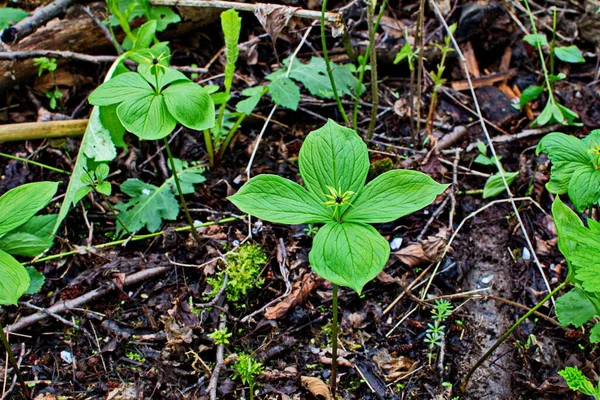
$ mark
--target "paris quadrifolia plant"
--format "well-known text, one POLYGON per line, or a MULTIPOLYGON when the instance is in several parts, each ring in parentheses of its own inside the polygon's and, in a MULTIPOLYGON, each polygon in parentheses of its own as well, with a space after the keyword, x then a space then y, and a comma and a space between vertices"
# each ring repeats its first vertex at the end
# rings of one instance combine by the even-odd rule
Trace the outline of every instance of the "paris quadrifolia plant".
POLYGON ((403 170, 392 170, 384 173, 365 185, 370 163, 367 147, 356 132, 329 120, 325 126, 308 134, 300 151, 298 161, 301 176, 306 189, 297 183, 275 175, 265 174, 256 176, 244 184, 237 193, 229 198, 237 207, 246 213, 270 222, 293 225, 304 224, 323 224, 314 238, 309 260, 314 272, 333 283, 333 310, 332 333, 333 356, 331 386, 335 393, 337 338, 337 300, 338 286, 348 287, 360 294, 365 284, 377 276, 383 269, 390 255, 390 247, 386 239, 369 224, 390 222, 419 210, 433 202, 436 197, 446 189, 447 185, 439 184, 422 172, 403 170))

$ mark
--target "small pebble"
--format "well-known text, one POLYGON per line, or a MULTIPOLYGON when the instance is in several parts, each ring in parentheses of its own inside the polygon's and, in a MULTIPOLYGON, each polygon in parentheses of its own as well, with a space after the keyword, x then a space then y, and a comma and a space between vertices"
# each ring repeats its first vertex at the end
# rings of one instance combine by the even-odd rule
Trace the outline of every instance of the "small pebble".
POLYGON ((68 363, 72 363, 73 360, 72 355, 70 352, 62 350, 60 354, 62 360, 68 363))
POLYGON ((390 246, 391 250, 398 250, 401 246, 403 242, 403 238, 395 238, 390 242, 390 246))
POLYGON ((531 258, 531 254, 528 248, 524 247, 522 251, 522 259, 525 260, 530 260, 531 258))

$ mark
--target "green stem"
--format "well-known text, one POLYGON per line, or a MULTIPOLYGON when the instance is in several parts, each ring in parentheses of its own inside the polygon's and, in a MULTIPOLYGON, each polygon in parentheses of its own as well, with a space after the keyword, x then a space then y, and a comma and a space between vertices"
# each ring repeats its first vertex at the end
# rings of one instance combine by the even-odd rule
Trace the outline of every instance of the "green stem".
POLYGON ((70 172, 57 168, 46 165, 35 161, 15 156, 3 153, 0 153, 0 156, 7 158, 38 166, 52 171, 68 175, 72 174, 70 172))
POLYGON ((229 131, 226 137, 220 146, 215 161, 218 165, 220 163, 225 152, 240 126, 244 119, 246 118, 247 114, 241 113, 236 121, 234 125, 229 131))
POLYGON ((372 100, 371 113, 367 136, 369 140, 372 138, 377 120, 379 97, 378 89, 377 66, 377 54, 375 42, 375 31, 373 22, 376 0, 371 0, 373 4, 367 4, 368 25, 368 29, 370 53, 371 78, 372 100))
POLYGON ((196 229, 195 230, 194 222, 190 215, 189 210, 182 191, 177 171, 167 137, 165 137, 164 141, 173 174, 173 176, 180 199, 182 205, 185 213, 186 218, 190 226, 191 232, 194 238, 200 246, 201 243, 201 239, 196 229))
POLYGON ((333 75, 330 61, 327 49, 326 36, 325 15, 327 8, 327 0, 323 0, 322 4, 321 17, 321 37, 323 56, 326 66, 327 73, 330 81, 334 97, 336 101, 339 111, 343 118, 346 125, 349 125, 349 121, 348 117, 345 112, 340 98, 337 89, 333 75))
POLYGON ((538 303, 526 313, 505 332, 494 344, 476 363, 468 372, 461 385, 461 392, 465 393, 469 380, 473 374, 498 347, 515 331, 517 327, 533 314, 543 305, 568 284, 567 280, 554 289, 538 303))
POLYGON ((133 234, 127 226, 122 220, 119 216, 114 207, 110 202, 108 198, 108 197, 103 194, 96 191, 96 192, 100 194, 107 204, 113 215, 115 219, 127 233, 129 236, 133 236, 133 234))
POLYGON ((209 166, 214 166, 215 160, 215 158, 213 142, 211 133, 209 129, 205 129, 203 133, 204 134, 204 138, 207 154, 209 161, 209 166))
MULTIPOLYGON (((144 240, 158 237, 167 233, 167 231, 161 231, 143 235, 135 235, 127 238, 100 244, 96 246, 60 253, 32 260, 27 264, 34 264, 53 260, 76 254, 82 254, 82 250, 89 252, 93 249, 99 249, 126 244, 126 243, 144 240)), ((230 217, 215 221, 211 221, 204 223, 195 225, 196 229, 202 227, 206 227, 219 224, 237 221, 246 217, 245 215, 238 217, 230 217)), ((184 232, 193 229, 189 226, 179 227, 171 230, 177 232, 184 232)))
POLYGON ((335 399, 336 391, 336 386, 338 359, 337 361, 338 339, 338 285, 333 284, 332 299, 333 314, 332 321, 332 358, 331 375, 330 390, 333 397, 335 399))
POLYGON ((13 368, 17 376, 19 382, 24 392, 26 398, 30 398, 29 390, 20 371, 19 367, 6 336, 4 329, 4 327, 0 325, 0 336, 4 347, 8 355, 9 361, 13 368))

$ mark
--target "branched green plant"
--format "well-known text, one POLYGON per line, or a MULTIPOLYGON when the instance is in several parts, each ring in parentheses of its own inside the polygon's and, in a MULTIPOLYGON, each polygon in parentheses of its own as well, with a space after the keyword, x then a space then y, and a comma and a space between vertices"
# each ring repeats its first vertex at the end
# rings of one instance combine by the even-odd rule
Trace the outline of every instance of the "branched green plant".
POLYGON ((232 335, 232 333, 230 333, 226 327, 224 328, 215 330, 213 333, 206 335, 209 337, 214 340, 215 344, 220 345, 225 345, 230 344, 229 339, 232 335))
POLYGON ((600 384, 595 386, 583 375, 582 371, 575 367, 566 367, 557 373, 564 378, 567 384, 571 390, 577 391, 585 395, 593 396, 595 400, 600 400, 600 384))
POLYGON ((42 76, 46 71, 50 74, 54 87, 54 89, 45 93, 46 96, 49 100, 49 105, 52 110, 56 109, 58 104, 57 101, 63 98, 63 93, 59 89, 57 85, 55 77, 54 72, 57 68, 57 63, 55 59, 50 59, 46 57, 40 57, 38 58, 34 58, 34 63, 38 68, 38 76, 42 76))
POLYGON ((393 170, 382 174, 365 186, 370 163, 367 148, 356 132, 329 120, 325 126, 308 134, 301 148, 298 159, 300 172, 307 189, 292 181, 275 175, 263 174, 250 179, 235 195, 228 197, 241 210, 266 221, 285 224, 324 224, 315 235, 309 257, 310 264, 317 274, 333 283, 333 311, 332 332, 333 354, 331 388, 335 394, 337 365, 337 294, 339 285, 350 287, 360 294, 365 284, 377 276, 387 262, 390 252, 389 243, 369 224, 388 222, 412 213, 430 204, 448 185, 440 185, 423 173, 404 170, 393 170))
POLYGON ((432 311, 432 318, 435 322, 433 324, 429 323, 426 331, 426 335, 424 342, 428 344, 429 349, 428 354, 428 359, 430 365, 434 355, 434 349, 441 346, 445 334, 444 332, 445 326, 441 324, 452 314, 453 308, 450 302, 443 300, 437 300, 432 311))
POLYGON ((250 400, 253 400, 255 395, 256 380, 263 372, 264 368, 262 364, 251 355, 244 353, 239 353, 235 363, 233 366, 234 372, 233 378, 241 380, 243 384, 248 384, 249 386, 250 400))

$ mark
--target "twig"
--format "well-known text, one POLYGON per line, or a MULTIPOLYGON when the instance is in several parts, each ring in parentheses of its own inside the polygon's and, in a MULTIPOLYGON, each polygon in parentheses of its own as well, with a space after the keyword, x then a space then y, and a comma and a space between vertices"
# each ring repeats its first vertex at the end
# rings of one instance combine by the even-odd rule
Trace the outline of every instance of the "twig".
MULTIPOLYGON (((32 325, 46 319, 50 315, 54 316, 65 312, 73 308, 76 308, 95 300, 107 294, 116 288, 115 284, 110 282, 79 297, 69 300, 59 302, 43 311, 24 317, 13 324, 6 327, 5 332, 16 332, 32 325)), ((139 283, 143 281, 165 273, 172 269, 169 267, 155 267, 157 268, 147 269, 131 274, 124 279, 123 286, 128 286, 139 283)))
MULTIPOLYGON (((371 80, 372 104, 367 137, 372 138, 377 120, 379 119, 377 115, 377 108, 379 104, 378 79, 377 74, 377 51, 375 41, 375 29, 373 21, 376 2, 377 1, 373 0, 367 4, 368 26, 368 30, 370 53, 371 80)), ((381 7, 385 7, 385 2, 381 7)))
MULTIPOLYGON (((211 400, 217 400, 217 388, 220 371, 224 366, 224 344, 220 343, 217 347, 216 358, 216 364, 211 377, 207 390, 210 396, 211 400)), ((222 330, 226 328, 227 317, 225 313, 220 313, 220 320, 218 329, 222 330)))
POLYGON ((57 0, 47 5, 36 8, 33 13, 16 24, 6 29, 2 32, 1 39, 4 43, 12 44, 22 39, 32 33, 39 27, 45 24, 52 19, 65 11, 76 0, 57 0))
POLYGON ((66 325, 78 330, 82 331, 87 337, 93 340, 93 337, 89 331, 83 327, 81 327, 74 323, 60 316, 55 313, 41 307, 34 305, 29 302, 22 302, 21 304, 47 315, 47 316, 52 317, 66 325))
MULTIPOLYGON (((424 278, 424 277, 430 269, 431 269, 432 265, 430 265, 422 271, 420 275, 412 282, 406 287, 406 290, 411 290, 420 280, 424 278)), ((385 315, 390 312, 393 307, 403 298, 406 293, 406 291, 402 291, 399 296, 397 296, 395 300, 390 303, 383 312, 382 315, 385 315)))
POLYGON ((429 227, 438 216, 443 212, 447 205, 451 197, 449 192, 448 192, 445 197, 443 201, 439 206, 433 213, 417 237, 416 240, 417 241, 421 240, 424 235, 429 227))
MULTIPOLYGON (((489 146, 494 160, 509 198, 512 207, 526 242, 531 254, 547 288, 548 292, 552 291, 551 287, 538 258, 521 217, 518 209, 514 200, 514 196, 506 180, 505 173, 498 158, 492 141, 483 118, 477 97, 474 90, 469 72, 467 67, 466 60, 456 41, 454 36, 443 17, 435 1, 430 0, 430 4, 435 11, 438 18, 443 25, 452 41, 463 67, 465 75, 469 84, 471 93, 477 114, 479 118, 480 124, 489 146)), ((555 304, 554 298, 550 297, 554 306, 555 304)))
POLYGON ((90 17, 90 18, 96 25, 102 31, 109 42, 113 43, 119 55, 123 53, 123 49, 121 45, 111 33, 111 32, 105 24, 104 25, 97 16, 93 14, 89 7, 89 6, 78 5, 79 9, 83 12, 90 17))
POLYGON ((23 123, 0 125, 0 142, 21 141, 50 138, 82 136, 84 134, 88 121, 87 119, 81 119, 77 120, 68 120, 40 122, 23 123))

